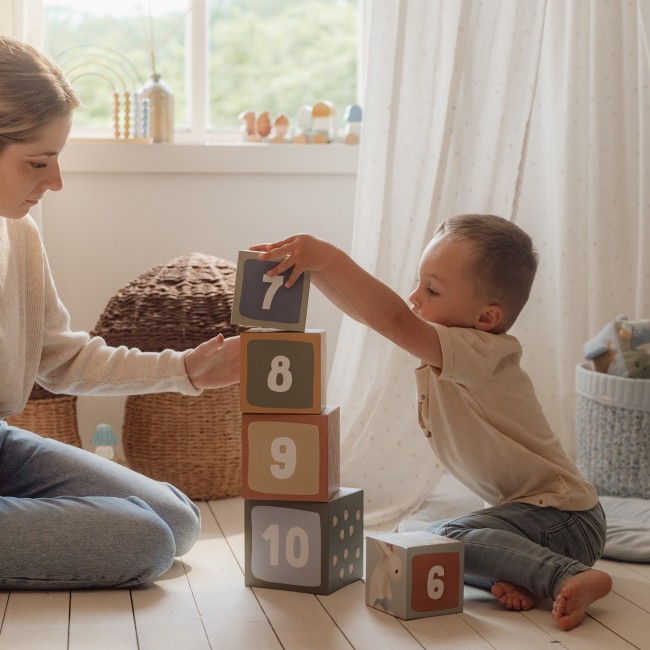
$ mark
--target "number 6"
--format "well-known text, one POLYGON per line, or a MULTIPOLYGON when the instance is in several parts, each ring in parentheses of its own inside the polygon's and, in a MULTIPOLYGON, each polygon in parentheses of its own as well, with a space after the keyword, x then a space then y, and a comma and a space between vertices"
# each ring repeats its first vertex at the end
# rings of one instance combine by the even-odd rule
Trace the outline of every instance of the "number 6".
POLYGON ((444 582, 437 576, 444 576, 444 569, 441 565, 436 565, 429 570, 427 582, 427 595, 433 600, 437 600, 441 598, 444 592, 444 582))

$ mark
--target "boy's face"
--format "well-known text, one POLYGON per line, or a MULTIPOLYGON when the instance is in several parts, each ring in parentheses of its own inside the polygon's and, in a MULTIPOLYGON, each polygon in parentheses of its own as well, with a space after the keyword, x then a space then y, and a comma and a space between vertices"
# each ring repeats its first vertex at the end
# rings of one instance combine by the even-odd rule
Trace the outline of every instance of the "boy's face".
POLYGON ((475 281, 471 274, 471 249, 464 243, 451 241, 443 234, 434 238, 425 249, 420 260, 418 285, 409 297, 414 313, 426 321, 440 324, 450 327, 473 327, 484 329, 480 327, 487 301, 477 295, 475 281))

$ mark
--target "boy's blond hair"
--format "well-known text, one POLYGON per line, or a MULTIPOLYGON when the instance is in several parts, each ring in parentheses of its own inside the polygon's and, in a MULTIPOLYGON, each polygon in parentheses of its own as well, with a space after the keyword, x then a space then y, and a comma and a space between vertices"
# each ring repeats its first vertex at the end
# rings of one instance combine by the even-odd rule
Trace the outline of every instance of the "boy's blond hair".
POLYGON ((466 243, 473 254, 472 266, 469 270, 475 282, 476 290, 479 295, 500 305, 504 311, 503 318, 493 333, 502 333, 510 329, 528 299, 538 264, 538 256, 530 236, 515 224, 501 217, 491 215, 470 214, 453 217, 439 224, 434 236, 445 235, 450 241, 466 243))

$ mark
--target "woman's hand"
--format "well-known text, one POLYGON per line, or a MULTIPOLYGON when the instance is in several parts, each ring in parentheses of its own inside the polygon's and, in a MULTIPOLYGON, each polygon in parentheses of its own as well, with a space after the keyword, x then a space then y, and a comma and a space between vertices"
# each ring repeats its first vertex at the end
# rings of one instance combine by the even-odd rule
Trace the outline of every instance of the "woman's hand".
POLYGON ((240 379, 240 342, 238 336, 225 339, 221 333, 219 335, 199 345, 185 356, 185 367, 189 378, 194 387, 198 389, 207 389, 218 388, 237 383, 240 379))

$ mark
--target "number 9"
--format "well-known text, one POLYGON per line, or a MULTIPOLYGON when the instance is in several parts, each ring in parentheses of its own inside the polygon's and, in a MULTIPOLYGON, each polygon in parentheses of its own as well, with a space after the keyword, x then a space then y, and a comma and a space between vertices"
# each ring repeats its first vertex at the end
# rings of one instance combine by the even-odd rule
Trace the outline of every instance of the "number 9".
POLYGON ((270 469, 273 476, 278 479, 288 479, 294 474, 296 466, 297 454, 295 441, 287 436, 275 438, 272 442, 271 447, 271 454, 273 458, 279 464, 271 464, 270 469))

